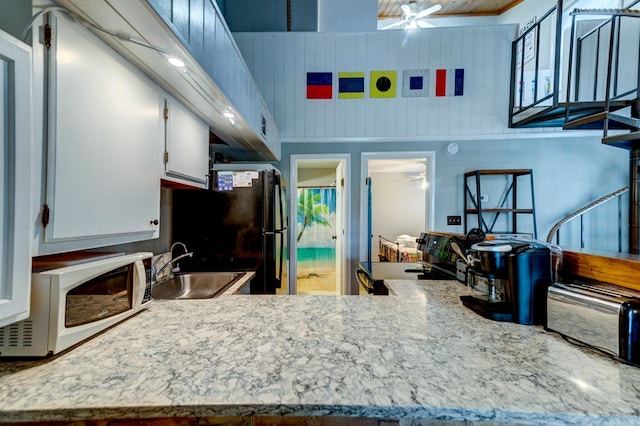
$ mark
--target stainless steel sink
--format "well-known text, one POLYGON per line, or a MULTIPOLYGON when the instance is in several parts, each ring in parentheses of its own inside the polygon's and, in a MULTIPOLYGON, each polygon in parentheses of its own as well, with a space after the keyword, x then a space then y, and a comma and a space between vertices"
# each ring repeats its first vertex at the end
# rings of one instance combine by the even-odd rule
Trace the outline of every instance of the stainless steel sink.
POLYGON ((172 300, 183 299, 204 299, 217 297, 238 280, 245 275, 245 272, 193 272, 179 274, 154 284, 151 295, 155 299, 168 299, 172 300))

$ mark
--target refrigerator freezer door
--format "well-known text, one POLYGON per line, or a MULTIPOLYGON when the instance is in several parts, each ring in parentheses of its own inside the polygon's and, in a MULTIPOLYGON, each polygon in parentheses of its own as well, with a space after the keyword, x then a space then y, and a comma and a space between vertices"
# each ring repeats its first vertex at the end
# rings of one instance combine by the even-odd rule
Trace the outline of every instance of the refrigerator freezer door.
POLYGON ((253 270, 257 274, 251 282, 251 293, 273 293, 285 283, 286 289, 286 237, 285 200, 280 177, 276 170, 222 171, 212 170, 212 187, 210 191, 190 190, 173 190, 173 240, 184 242, 194 253, 193 258, 180 263, 183 270, 253 270))
POLYGON ((173 240, 184 242, 194 254, 193 258, 181 261, 181 266, 186 270, 256 270, 262 265, 263 238, 262 231, 264 227, 263 210, 264 197, 261 184, 221 191, 183 190, 173 190, 173 240))

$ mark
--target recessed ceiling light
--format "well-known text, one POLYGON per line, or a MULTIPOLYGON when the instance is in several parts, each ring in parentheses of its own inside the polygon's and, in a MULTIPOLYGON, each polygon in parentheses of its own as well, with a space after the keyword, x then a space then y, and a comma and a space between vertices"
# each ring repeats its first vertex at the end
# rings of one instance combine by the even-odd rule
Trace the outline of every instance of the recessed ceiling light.
POLYGON ((168 60, 169 63, 174 66, 180 68, 185 67, 185 62, 180 59, 176 57, 169 57, 168 60))
POLYGON ((236 123, 234 119, 235 117, 235 113, 234 115, 233 111, 227 109, 223 112, 222 113, 223 116, 227 118, 227 119, 231 124, 235 126, 236 123))

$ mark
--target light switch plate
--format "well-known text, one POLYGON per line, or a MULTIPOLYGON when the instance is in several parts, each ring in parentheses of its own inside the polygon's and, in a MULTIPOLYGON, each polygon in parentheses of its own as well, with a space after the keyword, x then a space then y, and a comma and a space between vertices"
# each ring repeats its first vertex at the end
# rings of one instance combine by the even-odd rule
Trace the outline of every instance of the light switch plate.
POLYGON ((461 216, 447 216, 447 225, 451 225, 453 226, 457 225, 461 225, 461 216))

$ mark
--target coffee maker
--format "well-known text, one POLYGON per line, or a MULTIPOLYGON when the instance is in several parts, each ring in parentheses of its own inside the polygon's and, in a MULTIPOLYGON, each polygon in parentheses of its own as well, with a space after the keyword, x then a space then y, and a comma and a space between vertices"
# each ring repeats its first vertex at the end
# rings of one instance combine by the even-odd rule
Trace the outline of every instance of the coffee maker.
POLYGON ((513 322, 521 324, 545 324, 546 291, 551 281, 551 251, 547 245, 535 241, 520 239, 497 239, 473 244, 469 252, 472 263, 467 272, 466 282, 471 294, 460 297, 465 306, 484 317, 492 320, 513 322))

